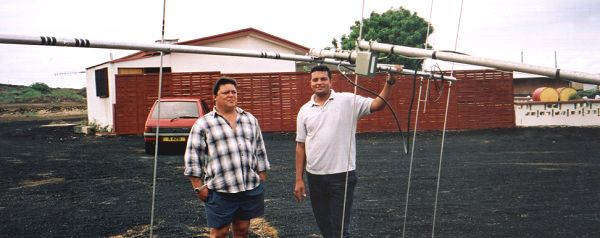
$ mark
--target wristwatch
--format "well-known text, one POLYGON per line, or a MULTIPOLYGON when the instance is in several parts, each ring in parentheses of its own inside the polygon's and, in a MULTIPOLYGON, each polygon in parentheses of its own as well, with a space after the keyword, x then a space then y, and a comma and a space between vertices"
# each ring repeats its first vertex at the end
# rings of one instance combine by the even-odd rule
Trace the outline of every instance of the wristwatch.
POLYGON ((206 184, 203 185, 199 187, 194 187, 194 191, 197 193, 198 193, 208 185, 206 184))

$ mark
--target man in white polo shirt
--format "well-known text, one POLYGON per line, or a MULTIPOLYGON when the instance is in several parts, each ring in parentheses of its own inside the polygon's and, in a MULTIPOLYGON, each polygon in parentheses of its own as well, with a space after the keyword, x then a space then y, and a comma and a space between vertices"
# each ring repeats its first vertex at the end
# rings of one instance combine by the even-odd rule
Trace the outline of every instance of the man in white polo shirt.
POLYGON ((355 170, 355 140, 356 124, 358 119, 373 112, 381 110, 385 107, 385 102, 380 98, 387 99, 395 82, 394 78, 388 78, 377 98, 368 98, 350 93, 339 93, 331 89, 332 83, 331 71, 326 66, 320 65, 311 68, 311 87, 314 93, 310 101, 302 106, 297 116, 296 157, 296 178, 294 194, 298 202, 302 201, 306 195, 306 190, 303 177, 306 170, 312 208, 318 226, 324 238, 335 237, 340 237, 343 222, 343 237, 349 237, 350 217, 354 191, 357 181, 355 170), (346 174, 348 174, 348 182, 345 213, 342 220, 344 194, 346 183, 346 174))

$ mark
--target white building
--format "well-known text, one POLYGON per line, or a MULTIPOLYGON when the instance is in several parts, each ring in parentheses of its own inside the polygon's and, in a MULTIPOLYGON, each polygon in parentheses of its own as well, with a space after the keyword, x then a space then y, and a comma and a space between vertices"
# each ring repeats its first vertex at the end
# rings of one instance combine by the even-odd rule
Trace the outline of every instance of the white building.
MULTIPOLYGON (((134 74, 157 73, 160 65, 160 52, 138 52, 131 55, 86 68, 88 122, 111 131, 114 124, 114 106, 116 102, 115 87, 115 74, 134 74)), ((202 72, 219 71, 223 73, 295 72, 297 68, 296 62, 292 61, 261 59, 242 57, 209 55, 174 53, 166 53, 163 58, 163 71, 168 72, 202 72)), ((226 48, 275 52, 287 54, 295 54, 304 55, 308 52, 309 48, 300 45, 267 33, 251 28, 239 30, 178 43, 174 44, 226 48)))

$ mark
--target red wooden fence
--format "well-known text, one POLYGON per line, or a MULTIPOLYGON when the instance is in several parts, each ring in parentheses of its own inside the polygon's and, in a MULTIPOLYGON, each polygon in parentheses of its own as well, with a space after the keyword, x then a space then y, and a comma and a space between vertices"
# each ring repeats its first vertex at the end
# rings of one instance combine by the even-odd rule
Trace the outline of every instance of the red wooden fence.
MULTIPOLYGON (((451 89, 447 128, 453 130, 492 128, 506 128, 515 127, 513 99, 512 74, 493 70, 478 70, 474 71, 454 71, 455 77, 461 80, 452 84, 451 89)), ((302 105, 307 102, 312 94, 308 73, 254 73, 250 74, 226 74, 238 81, 238 96, 239 106, 257 116, 263 132, 295 132, 296 113, 302 105)), ((148 111, 157 98, 158 74, 146 74, 142 75, 116 75, 115 134, 141 134, 148 111)), ((217 72, 204 72, 200 73, 168 73, 163 76, 162 97, 185 96, 197 96, 205 100, 212 109, 212 86, 218 77, 225 76, 217 72)), ((419 130, 442 130, 449 83, 439 84, 429 83, 429 94, 425 100, 427 81, 423 81, 421 102, 418 125, 419 130), (439 87, 443 92, 439 96, 439 87)), ((388 101, 400 120, 402 130, 406 132, 408 109, 412 97, 413 81, 412 76, 399 76, 391 97, 388 101)), ((359 121, 358 132, 389 132, 398 130, 390 110, 386 110, 365 117, 359 121)), ((386 75, 378 74, 375 78, 359 77, 358 84, 379 93, 386 75)), ((340 73, 334 73, 333 88, 338 92, 353 92, 354 88, 340 73)), ((417 102, 415 97, 411 118, 411 131, 414 127, 417 102)), ((359 89, 358 94, 371 97, 376 97, 367 92, 359 89)), ((349 78, 354 82, 354 74, 349 78)), ((415 87, 419 89, 419 79, 415 87)))

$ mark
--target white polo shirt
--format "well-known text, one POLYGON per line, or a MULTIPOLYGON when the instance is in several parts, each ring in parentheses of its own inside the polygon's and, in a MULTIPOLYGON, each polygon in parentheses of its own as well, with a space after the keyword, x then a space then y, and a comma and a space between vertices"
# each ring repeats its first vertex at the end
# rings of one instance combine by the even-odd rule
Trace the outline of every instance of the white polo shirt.
POLYGON ((306 169, 309 173, 322 175, 327 174, 332 174, 355 170, 355 157, 356 151, 355 140, 356 124, 358 119, 363 116, 370 114, 370 105, 374 99, 348 93, 337 93, 332 89, 330 96, 323 106, 317 105, 314 100, 315 95, 312 96, 310 101, 303 105, 299 111, 297 118, 297 132, 296 141, 305 143, 306 157, 306 169), (352 109, 353 104, 355 106, 354 115, 352 115, 353 109, 352 109), (347 166, 350 157, 350 167, 347 166), (357 100, 354 104, 352 100, 357 100))

